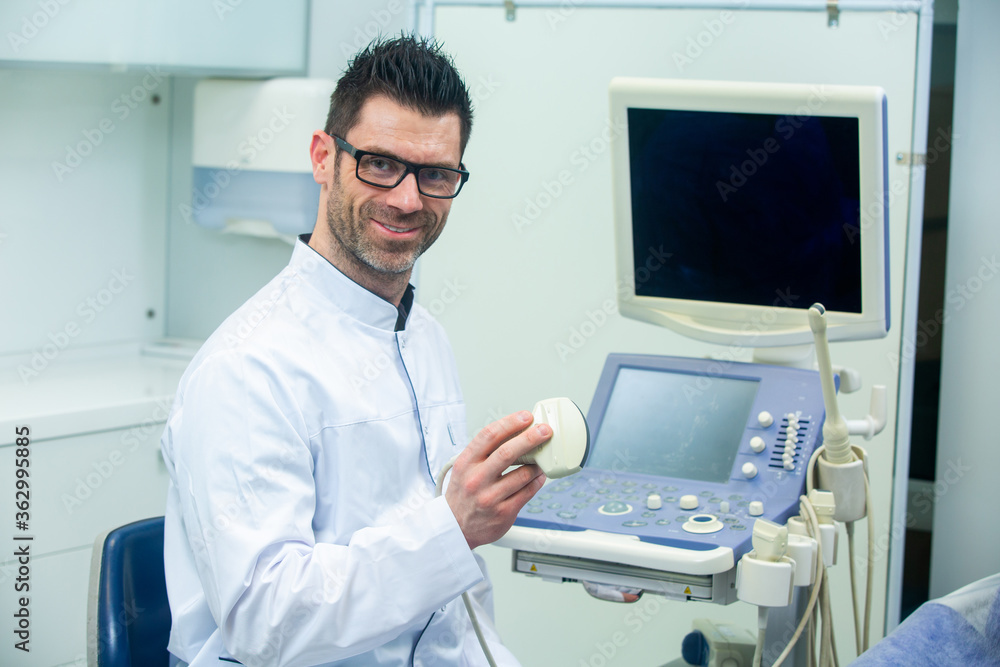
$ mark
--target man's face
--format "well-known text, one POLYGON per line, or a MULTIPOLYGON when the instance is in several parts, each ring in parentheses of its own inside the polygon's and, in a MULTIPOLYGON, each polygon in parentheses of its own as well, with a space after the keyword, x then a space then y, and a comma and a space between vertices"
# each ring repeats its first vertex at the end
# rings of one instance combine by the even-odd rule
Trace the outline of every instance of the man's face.
MULTIPOLYGON (((356 179, 356 160, 344 151, 339 151, 334 171, 330 182, 326 208, 326 218, 332 237, 344 252, 356 260, 356 268, 374 278, 409 272, 417 258, 438 238, 445 224, 452 201, 425 197, 418 192, 415 174, 407 174, 403 181, 393 189, 378 188, 356 179)), ((362 108, 359 122, 343 138, 356 148, 419 164, 458 168, 460 161, 460 122, 457 114, 429 117, 380 96, 369 99, 362 108)))

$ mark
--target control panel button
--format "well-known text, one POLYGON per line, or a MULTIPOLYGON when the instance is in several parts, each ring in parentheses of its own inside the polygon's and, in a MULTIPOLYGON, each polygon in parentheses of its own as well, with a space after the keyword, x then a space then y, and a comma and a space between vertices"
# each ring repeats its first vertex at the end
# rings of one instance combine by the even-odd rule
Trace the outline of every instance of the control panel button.
POLYGON ((718 518, 710 514, 699 514, 691 517, 682 525, 682 529, 688 532, 702 534, 718 532, 723 529, 724 525, 718 518))
POLYGON ((757 420, 761 427, 766 428, 770 427, 774 422, 773 416, 767 411, 763 411, 758 414, 757 420))
POLYGON ((627 513, 632 511, 633 508, 629 505, 620 501, 610 501, 601 506, 598 511, 603 514, 610 515, 618 515, 627 513))
POLYGON ((679 503, 680 508, 684 510, 690 510, 694 509, 698 507, 698 497, 694 495, 689 494, 681 496, 679 503))
POLYGON ((722 501, 719 508, 720 512, 727 515, 730 511, 730 503, 727 501, 722 501))
POLYGON ((750 442, 750 446, 752 450, 756 453, 761 453, 766 447, 766 443, 762 437, 758 436, 754 436, 750 442))
POLYGON ((646 505, 649 510, 659 510, 662 506, 662 497, 658 494, 654 493, 647 496, 646 505))
POLYGON ((758 467, 749 461, 742 466, 741 470, 743 475, 748 479, 752 479, 757 476, 758 472, 758 467))
POLYGON ((748 508, 748 513, 752 516, 761 516, 764 511, 763 501, 750 501, 748 508))

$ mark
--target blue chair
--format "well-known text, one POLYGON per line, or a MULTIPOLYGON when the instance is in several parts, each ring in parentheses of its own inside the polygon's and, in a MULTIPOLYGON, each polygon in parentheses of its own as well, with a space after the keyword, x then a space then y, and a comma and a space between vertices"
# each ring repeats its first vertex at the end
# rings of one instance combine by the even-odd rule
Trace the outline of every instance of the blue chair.
POLYGON ((158 517, 134 522, 110 531, 95 542, 91 571, 88 611, 88 666, 93 667, 167 667, 169 659, 167 649, 171 620, 166 590, 163 559, 164 518, 158 517))

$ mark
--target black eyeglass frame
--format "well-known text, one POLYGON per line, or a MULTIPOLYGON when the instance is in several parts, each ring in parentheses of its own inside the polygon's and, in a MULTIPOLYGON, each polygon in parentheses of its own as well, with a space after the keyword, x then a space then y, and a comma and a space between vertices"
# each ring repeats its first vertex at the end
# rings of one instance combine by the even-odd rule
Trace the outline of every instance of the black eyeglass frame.
MULTIPOLYGON (((458 196, 471 173, 463 168, 456 169, 432 165, 425 165, 415 164, 395 157, 358 149, 336 135, 330 135, 338 146, 354 158, 356 162, 355 174, 357 179, 371 186, 386 189, 396 188, 410 173, 414 174, 418 190, 421 195, 437 199, 451 199, 458 196), (395 184, 388 185, 371 182, 361 177, 359 172, 361 159, 368 155, 393 161, 404 165, 405 169, 395 184), (459 184, 454 194, 448 196, 429 194, 423 191, 420 185, 419 172, 424 169, 442 170, 457 173, 460 178, 459 184)), ((459 167, 465 167, 460 163, 459 167)))

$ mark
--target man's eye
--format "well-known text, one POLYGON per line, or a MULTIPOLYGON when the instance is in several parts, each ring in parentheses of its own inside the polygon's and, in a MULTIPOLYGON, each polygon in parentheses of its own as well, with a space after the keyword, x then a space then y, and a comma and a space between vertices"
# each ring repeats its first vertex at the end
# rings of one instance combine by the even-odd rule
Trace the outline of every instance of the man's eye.
POLYGON ((387 159, 378 157, 373 157, 369 159, 368 164, 369 168, 378 171, 392 171, 394 166, 393 162, 387 159))

